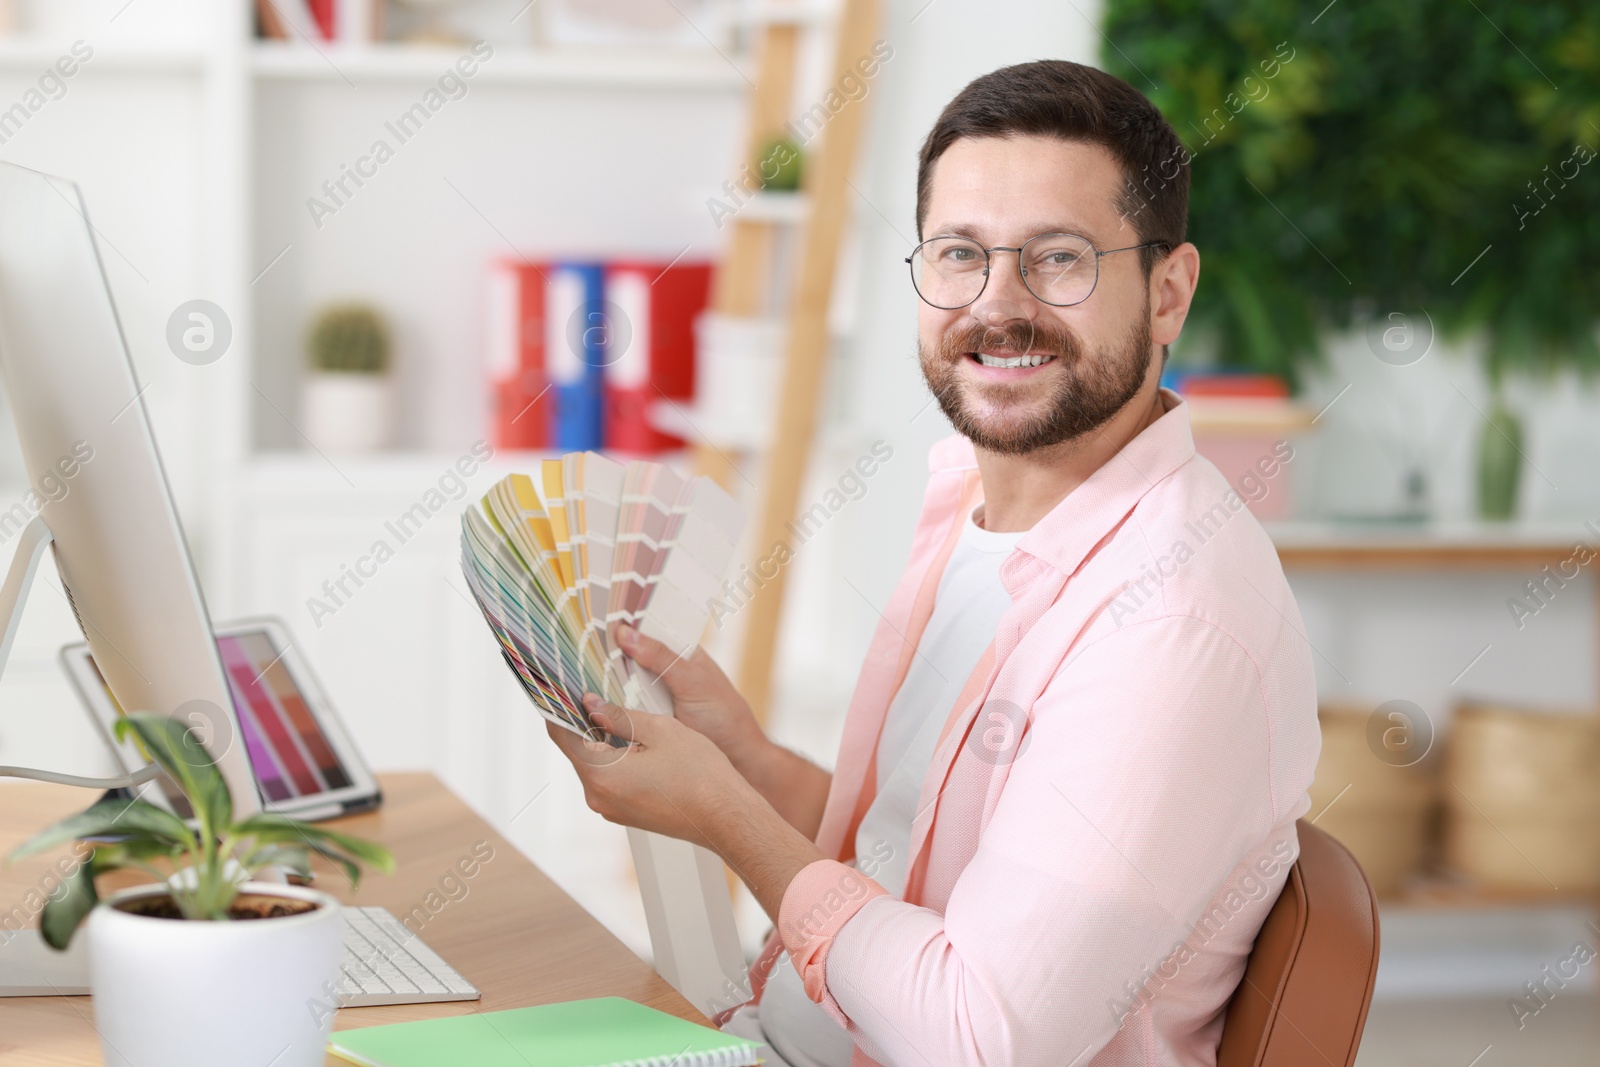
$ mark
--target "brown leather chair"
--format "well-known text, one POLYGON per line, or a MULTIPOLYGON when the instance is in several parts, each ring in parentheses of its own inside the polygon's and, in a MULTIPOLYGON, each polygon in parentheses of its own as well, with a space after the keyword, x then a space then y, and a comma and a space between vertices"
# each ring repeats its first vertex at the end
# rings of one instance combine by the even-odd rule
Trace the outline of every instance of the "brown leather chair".
POLYGON ((1349 1067, 1354 1062, 1370 1004, 1379 954, 1379 927, 1376 900, 1364 872, 1348 850, 1328 834, 1301 819, 1297 826, 1301 853, 1255 941, 1242 981, 1229 1004, 1216 1067, 1349 1067))

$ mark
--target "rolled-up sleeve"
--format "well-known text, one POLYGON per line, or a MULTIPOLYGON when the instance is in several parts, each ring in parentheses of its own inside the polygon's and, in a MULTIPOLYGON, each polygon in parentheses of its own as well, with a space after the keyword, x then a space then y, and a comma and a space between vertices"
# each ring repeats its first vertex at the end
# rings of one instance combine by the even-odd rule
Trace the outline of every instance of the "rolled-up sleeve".
POLYGON ((780 907, 778 927, 785 948, 799 973, 808 996, 825 1007, 843 1023, 835 1006, 826 1005, 824 972, 827 952, 836 934, 861 908, 874 899, 889 895, 881 885, 848 865, 831 860, 818 860, 804 867, 786 889, 780 907))
POLYGON ((1273 728, 1260 670, 1243 647, 1213 624, 1188 616, 1166 616, 1115 631, 1069 656, 1038 700, 996 808, 972 858, 955 883, 944 914, 894 898, 850 867, 823 860, 806 867, 787 890, 781 906, 779 932, 811 995, 874 1056, 886 1063, 1052 1065, 1085 1062, 1110 1041, 1119 1026, 1118 1006, 1136 997, 1153 967, 1187 939, 1236 868, 1267 839, 1283 814, 1272 783, 1273 728))

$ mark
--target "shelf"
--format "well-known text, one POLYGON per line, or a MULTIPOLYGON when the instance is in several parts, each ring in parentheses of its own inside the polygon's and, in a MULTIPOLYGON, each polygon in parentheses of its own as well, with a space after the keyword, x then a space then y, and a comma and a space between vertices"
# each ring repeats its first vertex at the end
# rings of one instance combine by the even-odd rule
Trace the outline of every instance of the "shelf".
POLYGON ((1577 520, 1493 522, 1446 520, 1408 522, 1389 520, 1339 522, 1278 522, 1264 524, 1285 567, 1338 569, 1346 567, 1478 569, 1537 568, 1567 560, 1578 543, 1591 544, 1597 536, 1577 520))
MULTIPOLYGON (((457 460, 472 453, 465 447, 459 451, 398 449, 369 452, 320 455, 308 449, 257 452, 243 465, 232 485, 242 493, 259 497, 307 497, 332 493, 347 497, 353 484, 359 492, 419 492, 452 470, 457 460)), ((470 481, 474 486, 485 485, 510 473, 525 473, 535 470, 541 461, 561 456, 558 450, 496 450, 488 463, 479 464, 470 481)), ((685 449, 646 456, 605 452, 620 463, 643 458, 687 471, 691 460, 685 449)))
MULTIPOLYGON (((90 42, 94 54, 88 61, 79 61, 74 77, 106 73, 137 74, 198 74, 206 66, 206 55, 199 46, 145 44, 133 45, 90 42)), ((0 36, 0 71, 36 75, 41 74, 63 56, 71 57, 72 40, 39 38, 21 35, 12 37, 0 36)))
MULTIPOLYGON (((702 442, 731 456, 747 453, 764 453, 770 446, 773 425, 770 419, 763 421, 738 415, 730 417, 720 416, 691 404, 657 401, 648 409, 647 418, 652 427, 661 432, 681 438, 691 443, 702 442)), ((858 424, 841 419, 824 418, 817 428, 818 448, 856 448, 863 437, 863 428, 858 424)), ((756 404, 747 410, 760 410, 756 404)))
POLYGON ((737 208, 733 217, 739 221, 756 222, 781 225, 793 225, 803 221, 809 211, 809 203, 804 194, 797 192, 778 192, 758 191, 752 195, 737 208))
MULTIPOLYGON (((745 91, 747 87, 740 71, 716 52, 698 50, 675 55, 620 48, 597 51, 574 48, 540 50, 501 46, 490 59, 480 61, 470 83, 596 87, 745 91)), ((264 81, 354 83, 375 81, 432 82, 468 53, 468 48, 425 45, 320 46, 258 43, 252 48, 251 63, 255 77, 264 81)))

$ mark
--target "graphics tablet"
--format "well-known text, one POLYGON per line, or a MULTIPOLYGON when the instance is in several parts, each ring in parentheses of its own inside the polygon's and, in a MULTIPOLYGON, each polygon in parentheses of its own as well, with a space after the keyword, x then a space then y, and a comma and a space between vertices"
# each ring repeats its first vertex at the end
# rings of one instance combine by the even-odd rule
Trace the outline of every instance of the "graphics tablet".
MULTIPOLYGON (((379 788, 333 709, 278 620, 260 617, 217 627, 214 634, 233 699, 239 736, 223 740, 245 747, 265 809, 309 821, 376 807, 381 799, 379 788)), ((132 741, 116 743, 111 729, 121 710, 94 662, 86 643, 62 648, 61 664, 126 772, 132 773, 149 762, 132 741)), ((189 717, 208 745, 214 740, 209 731, 232 732, 233 723, 206 721, 212 717, 198 712, 189 717)), ((163 776, 161 796, 176 813, 189 817, 188 804, 163 776)))

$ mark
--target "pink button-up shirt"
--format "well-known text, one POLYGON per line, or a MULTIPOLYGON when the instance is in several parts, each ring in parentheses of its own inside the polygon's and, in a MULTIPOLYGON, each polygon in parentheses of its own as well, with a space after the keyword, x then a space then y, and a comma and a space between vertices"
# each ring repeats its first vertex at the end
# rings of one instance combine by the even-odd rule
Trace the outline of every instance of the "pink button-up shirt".
MULTIPOLYGON (((1225 1009, 1260 926, 1299 851, 1293 822, 1305 812, 1319 746, 1312 655, 1274 548, 1237 493, 1194 449, 1186 404, 1163 390, 1165 412, 1022 537, 1000 572, 1013 603, 947 720, 926 777, 911 834, 908 883, 902 901, 848 865, 858 825, 873 796, 877 738, 931 610, 941 571, 981 490, 971 444, 953 436, 931 450, 931 473, 907 568, 870 646, 848 714, 817 843, 829 857, 802 869, 783 896, 777 929, 751 971, 755 998, 786 950, 812 999, 847 1028, 856 1045, 853 1064, 1012 1065, 1213 1064, 1225 1009)), ((1263 456, 1262 475, 1293 455, 1282 445, 1263 456)))

